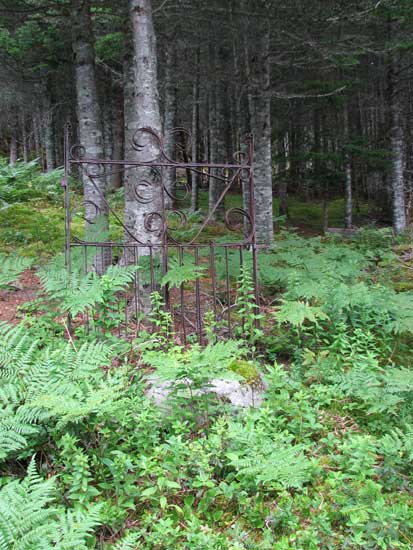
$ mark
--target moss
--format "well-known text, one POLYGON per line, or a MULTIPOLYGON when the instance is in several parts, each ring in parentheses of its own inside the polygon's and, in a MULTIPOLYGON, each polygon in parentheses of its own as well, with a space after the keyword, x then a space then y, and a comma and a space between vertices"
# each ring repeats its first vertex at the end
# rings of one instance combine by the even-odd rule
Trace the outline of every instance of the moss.
POLYGON ((403 282, 398 282, 394 283, 394 287, 396 291, 400 292, 409 291, 413 290, 413 281, 401 281, 403 282))
POLYGON ((261 378, 256 366, 254 363, 245 360, 237 359, 232 362, 229 366, 230 370, 242 377, 248 384, 253 384, 259 382, 261 378))
POLYGON ((36 257, 42 259, 54 254, 59 253, 63 250, 64 238, 64 220, 63 209, 55 206, 47 206, 35 203, 31 206, 24 204, 15 204, 0 213, 0 247, 7 251, 16 251, 26 256, 36 257))

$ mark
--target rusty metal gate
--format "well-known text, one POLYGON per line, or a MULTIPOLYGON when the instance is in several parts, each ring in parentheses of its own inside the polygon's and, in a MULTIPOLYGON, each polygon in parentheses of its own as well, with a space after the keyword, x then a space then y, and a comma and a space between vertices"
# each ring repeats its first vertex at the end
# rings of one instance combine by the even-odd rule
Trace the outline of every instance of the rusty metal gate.
MULTIPOLYGON (((135 133, 130 151, 133 158, 121 160, 86 157, 83 146, 70 144, 70 131, 67 127, 65 134, 65 176, 63 183, 65 194, 66 264, 71 271, 75 259, 82 264, 83 274, 96 269, 96 258, 100 258, 106 268, 120 263, 138 266, 133 279, 128 287, 117 293, 117 331, 123 336, 136 335, 140 330, 150 329, 144 295, 158 291, 162 297, 162 307, 171 314, 175 333, 182 343, 195 340, 203 343, 208 327, 223 337, 231 337, 242 332, 245 320, 245 308, 240 307, 240 273, 249 272, 249 299, 254 299, 256 311, 259 307, 258 268, 258 252, 255 227, 253 162, 253 142, 251 136, 246 138, 241 152, 236 154, 232 163, 190 162, 190 134, 181 128, 173 130, 175 145, 174 154, 166 154, 164 138, 148 128, 141 128, 135 133), (133 188, 134 200, 145 207, 141 226, 150 237, 144 239, 126 226, 123 211, 121 191, 104 193, 100 180, 107 179, 116 172, 121 174, 133 188), (81 234, 80 227, 98 225, 103 209, 110 220, 110 234, 94 239, 81 234), (194 174, 198 177, 201 201, 201 208, 194 214, 189 214, 189 201, 192 191, 191 180, 194 174), (73 173, 88 180, 93 198, 81 196, 81 188, 71 189, 69 176, 73 173), (208 210, 208 202, 204 198, 210 186, 217 184, 220 190, 213 208, 208 210), (165 186, 167 170, 174 172, 172 189, 165 186), (190 274, 174 283, 174 271, 185 270, 190 274)), ((90 323, 89 316, 84 316, 80 322, 90 323)))

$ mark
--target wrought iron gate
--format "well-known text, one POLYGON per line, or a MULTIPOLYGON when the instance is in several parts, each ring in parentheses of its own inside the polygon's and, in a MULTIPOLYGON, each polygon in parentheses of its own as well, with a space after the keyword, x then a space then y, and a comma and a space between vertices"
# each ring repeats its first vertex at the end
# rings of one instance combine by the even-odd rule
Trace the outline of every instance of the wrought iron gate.
POLYGON ((65 134, 65 176, 63 183, 65 194, 66 264, 71 271, 74 258, 82 263, 84 274, 96 268, 96 257, 103 266, 120 263, 138 266, 129 289, 118 293, 118 309, 123 312, 117 328, 120 334, 134 334, 150 326, 146 316, 145 294, 160 291, 163 297, 163 307, 171 313, 176 333, 184 344, 192 337, 203 343, 207 324, 224 336, 231 337, 244 326, 244 315, 239 310, 239 287, 237 281, 241 272, 249 271, 250 288, 257 310, 259 305, 258 270, 258 253, 255 228, 253 161, 253 142, 251 137, 246 138, 242 153, 236 153, 233 163, 189 162, 190 134, 181 128, 173 130, 176 145, 174 155, 168 155, 165 150, 164 139, 149 128, 138 128, 132 141, 132 159, 118 160, 86 157, 82 145, 70 145, 68 127, 65 134), (142 222, 147 238, 135 233, 125 223, 118 193, 103 193, 101 183, 102 178, 108 179, 115 172, 121 172, 133 189, 134 200, 146 207, 142 222), (208 206, 194 215, 188 216, 188 203, 192 192, 191 177, 194 173, 199 179, 201 196, 213 184, 219 184, 220 192, 214 207, 208 211, 208 206), (103 209, 110 218, 113 236, 93 239, 79 234, 79 227, 98 225, 103 209), (75 169, 90 184, 92 198, 84 196, 81 205, 77 194, 70 189, 68 176, 75 169), (186 268, 193 274, 193 278, 184 279, 175 286, 171 285, 172 271, 186 268), (173 188, 167 188, 165 182, 168 169, 175 174, 173 188), (223 227, 227 230, 219 237, 214 237, 223 227), (237 205, 242 193, 245 202, 237 205), (83 218, 82 224, 76 222, 76 217, 83 218))

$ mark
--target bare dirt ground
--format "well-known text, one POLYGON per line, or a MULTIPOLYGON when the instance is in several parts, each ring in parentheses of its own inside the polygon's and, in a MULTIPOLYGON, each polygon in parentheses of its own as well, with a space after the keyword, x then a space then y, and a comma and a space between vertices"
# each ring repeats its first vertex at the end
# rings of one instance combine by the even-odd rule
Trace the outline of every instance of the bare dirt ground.
POLYGON ((14 284, 12 288, 5 290, 0 290, 0 322, 14 323, 18 322, 18 307, 27 302, 33 300, 37 297, 40 286, 40 282, 36 276, 34 270, 26 270, 14 284))

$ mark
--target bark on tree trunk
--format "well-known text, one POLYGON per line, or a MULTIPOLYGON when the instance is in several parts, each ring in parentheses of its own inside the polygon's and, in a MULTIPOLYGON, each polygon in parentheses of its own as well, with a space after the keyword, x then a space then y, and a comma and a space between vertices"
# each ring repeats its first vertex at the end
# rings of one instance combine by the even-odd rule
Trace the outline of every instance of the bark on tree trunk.
MULTIPOLYGON (((192 117, 192 162, 194 163, 198 162, 198 152, 199 130, 199 101, 200 97, 199 90, 199 68, 200 52, 198 47, 196 54, 196 76, 193 85, 193 94, 192 117)), ((199 205, 199 174, 192 171, 191 205, 191 212, 197 212, 199 205)))
POLYGON ((26 164, 28 161, 28 141, 27 137, 26 118, 25 113, 22 112, 20 118, 21 135, 22 143, 22 148, 23 160, 26 164))
MULTIPOLYGON (((345 228, 351 229, 353 224, 353 210, 352 187, 352 171, 351 156, 349 152, 345 150, 344 154, 345 160, 344 162, 345 166, 345 228)), ((344 108, 344 132, 346 144, 348 145, 350 138, 350 132, 349 109, 348 104, 344 108)))
POLYGON ((279 200, 279 214, 282 216, 288 216, 288 205, 287 201, 288 191, 288 181, 286 171, 286 155, 285 136, 281 135, 279 139, 278 155, 280 159, 279 162, 278 190, 279 200))
MULTIPOLYGON (((124 131, 123 120, 123 95, 121 90, 108 87, 106 93, 107 101, 104 102, 103 107, 104 143, 104 153, 106 158, 116 160, 122 160, 123 156, 123 143, 124 139, 123 135, 124 131)), ((122 186, 122 172, 118 167, 110 166, 108 170, 107 179, 107 190, 115 190, 122 186)))
POLYGON ((47 95, 45 95, 43 115, 44 133, 44 141, 46 164, 46 171, 48 172, 52 170, 56 167, 55 160, 55 147, 54 124, 53 113, 51 101, 47 95))
MULTIPOLYGON (((112 126, 113 118, 113 107, 111 101, 110 87, 105 89, 105 99, 102 106, 103 118, 102 116, 103 126, 104 152, 104 157, 108 159, 113 158, 114 148, 114 141, 113 124, 112 126)), ((108 177, 108 187, 110 187, 109 180, 110 182, 110 177, 108 177)))
MULTIPOLYGON (((118 93, 115 101, 115 105, 113 111, 113 120, 112 124, 113 128, 114 143, 113 154, 115 160, 121 160, 124 156, 124 122, 123 105, 124 99, 122 93, 118 93)), ((116 189, 122 187, 123 182, 122 171, 118 170, 112 175, 111 182, 112 189, 116 189)))
MULTIPOLYGON (((393 226, 395 234, 401 234, 407 229, 404 178, 404 134, 402 124, 402 114, 400 80, 400 61, 398 52, 390 52, 388 62, 388 104, 390 139, 390 145, 392 156, 391 186, 393 198, 393 226)), ((388 23, 388 38, 391 40, 394 34, 393 29, 396 23, 389 18, 388 23)))
POLYGON ((407 227, 405 204, 404 171, 404 139, 402 123, 402 112, 395 74, 396 67, 394 61, 392 61, 389 70, 389 100, 390 130, 390 144, 392 156, 392 167, 391 182, 393 197, 393 226, 396 234, 403 233, 407 227))
POLYGON ((10 145, 9 152, 9 165, 13 165, 17 162, 18 158, 18 146, 17 141, 16 130, 14 126, 11 131, 10 145))
MULTIPOLYGON (((220 77, 211 92, 211 143, 210 147, 211 163, 225 163, 227 141, 226 140, 225 105, 224 106, 225 85, 220 77)), ((220 202, 217 208, 215 208, 226 184, 222 179, 223 175, 222 170, 218 169, 212 169, 209 181, 209 212, 213 213, 211 219, 214 219, 223 214, 225 207, 225 198, 220 202)), ((219 71, 220 59, 223 53, 215 50, 213 56, 215 69, 219 71)))
POLYGON ((402 233, 407 229, 405 206, 404 171, 404 154, 403 131, 401 123, 401 109, 396 101, 392 101, 391 108, 391 147, 393 163, 392 178, 393 202, 393 220, 394 230, 396 234, 402 233))
MULTIPOLYGON (((177 92, 173 77, 175 70, 175 52, 173 46, 166 51, 165 89, 164 126, 164 147, 167 157, 174 160, 175 148, 175 136, 172 132, 176 125, 177 105, 177 92)), ((176 171, 173 167, 164 169, 165 203, 165 208, 169 209, 173 207, 173 192, 176 176, 176 171)))
POLYGON ((274 236, 273 227, 272 167, 271 132, 271 101, 269 93, 270 89, 270 64, 269 60, 270 40, 270 29, 267 23, 259 41, 259 49, 255 60, 250 64, 253 88, 251 95, 251 125, 254 138, 254 157, 255 205, 256 237, 259 244, 271 244, 274 236))
MULTIPOLYGON (((133 112, 132 122, 128 120, 128 127, 133 126, 134 132, 140 128, 146 128, 160 136, 161 132, 161 124, 157 77, 156 41, 152 15, 152 0, 129 0, 134 50, 134 70, 129 75, 135 78, 133 84, 134 92, 130 107, 133 112)), ((136 170, 134 179, 128 178, 125 184, 125 224, 130 232, 141 242, 156 245, 162 242, 161 228, 158 226, 163 223, 159 216, 163 216, 162 189, 156 175, 153 170, 144 167, 136 170), (137 193, 145 196, 145 200, 137 200, 137 193), (137 189, 135 185, 141 186, 145 181, 145 188, 141 187, 137 189)), ((139 161, 149 161, 156 158, 159 154, 159 147, 155 140, 147 133, 139 132, 134 141, 141 147, 132 150, 133 158, 139 161)), ((142 252, 149 254, 149 247, 142 252)))
MULTIPOLYGON (((95 57, 89 0, 76 0, 73 4, 73 50, 75 57, 75 73, 79 134, 81 144, 84 148, 85 156, 98 160, 103 158, 104 150, 102 120, 98 101, 95 68, 95 57)), ((87 168, 99 177, 90 178, 85 169, 82 170, 82 176, 85 204, 86 231, 87 237, 99 241, 105 240, 109 228, 108 211, 105 199, 106 191, 106 179, 103 166, 98 164, 87 168)), ((102 252, 97 254, 94 260, 94 267, 98 273, 103 273, 108 265, 109 260, 106 247, 102 252)))
MULTIPOLYGON (((160 154, 159 143, 149 132, 160 136, 162 131, 158 92, 157 73, 156 40, 153 23, 152 6, 151 0, 129 0, 129 5, 133 45, 134 57, 126 60, 125 75, 125 98, 124 107, 125 129, 125 148, 129 158, 136 161, 147 162, 157 159, 160 154), (139 128, 144 128, 149 131, 143 132, 139 128), (131 141, 135 146, 131 147, 131 141)), ((139 247, 139 256, 146 256, 153 254, 160 255, 160 246, 166 237, 164 231, 165 217, 162 182, 157 171, 147 167, 138 167, 125 173, 125 212, 124 221, 126 229, 126 242, 147 244, 152 246, 139 247)), ((156 289, 142 281, 139 285, 139 310, 146 314, 151 310, 151 291, 156 289)), ((124 254, 123 263, 136 263, 136 256, 124 254)))
POLYGON ((34 145, 36 156, 39 159, 42 170, 43 168, 42 158, 41 143, 41 133, 40 126, 41 128, 40 114, 37 108, 33 115, 32 120, 32 128, 33 133, 34 145))

